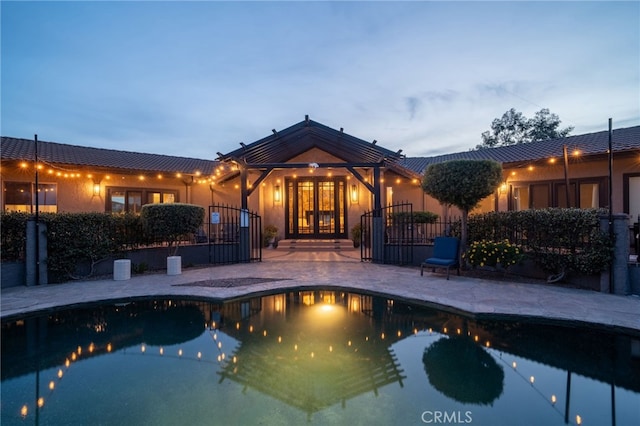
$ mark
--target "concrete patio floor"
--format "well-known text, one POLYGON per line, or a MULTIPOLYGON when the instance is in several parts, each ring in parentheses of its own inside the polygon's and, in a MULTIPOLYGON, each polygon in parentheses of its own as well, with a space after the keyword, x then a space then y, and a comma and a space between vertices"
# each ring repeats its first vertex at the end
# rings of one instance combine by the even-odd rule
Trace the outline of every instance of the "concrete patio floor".
POLYGON ((274 291, 313 286, 330 288, 362 290, 441 307, 473 316, 493 315, 506 316, 513 315, 536 319, 589 324, 606 328, 620 328, 640 334, 640 297, 612 295, 583 290, 538 284, 517 283, 474 278, 452 274, 448 282, 444 273, 425 271, 425 276, 420 276, 419 268, 366 263, 360 262, 358 250, 346 250, 338 252, 299 252, 276 249, 263 251, 263 262, 254 263, 182 269, 182 274, 170 276, 162 273, 149 273, 133 276, 127 281, 115 281, 111 278, 33 287, 15 287, 2 290, 0 316, 4 318, 43 310, 92 302, 133 298, 145 296, 197 296, 223 300, 274 291), (184 284, 232 279, 236 284, 229 286, 188 286, 184 284), (268 278, 272 281, 259 283, 248 279, 244 285, 241 278, 268 278))

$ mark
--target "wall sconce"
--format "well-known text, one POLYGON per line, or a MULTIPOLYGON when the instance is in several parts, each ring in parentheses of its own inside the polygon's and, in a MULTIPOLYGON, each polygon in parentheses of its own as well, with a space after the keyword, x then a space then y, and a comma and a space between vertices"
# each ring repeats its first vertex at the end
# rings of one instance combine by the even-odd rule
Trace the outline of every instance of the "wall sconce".
POLYGON ((506 194, 508 189, 508 186, 506 182, 504 182, 500 185, 499 189, 499 193, 502 195, 506 194))
POLYGON ((359 200, 358 187, 356 184, 352 184, 351 187, 350 193, 351 201, 352 204, 359 204, 359 200))
POLYGON ((95 183, 94 181, 93 188, 93 196, 100 196, 100 189, 101 191, 100 183, 95 183))
POLYGON ((274 187, 274 191, 273 196, 274 204, 281 204, 282 200, 281 188, 280 185, 275 185, 274 187))

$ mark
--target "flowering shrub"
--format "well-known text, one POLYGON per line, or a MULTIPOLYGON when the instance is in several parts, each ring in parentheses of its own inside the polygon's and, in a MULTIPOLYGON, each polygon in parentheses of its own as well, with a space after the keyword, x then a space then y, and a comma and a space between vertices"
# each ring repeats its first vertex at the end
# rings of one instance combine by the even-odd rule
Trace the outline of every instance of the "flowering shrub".
POLYGON ((485 266, 496 267, 498 264, 505 268, 511 265, 518 263, 521 259, 522 255, 520 249, 516 245, 512 244, 506 239, 501 241, 492 241, 484 240, 473 242, 463 256, 473 267, 478 266, 483 267, 485 266))

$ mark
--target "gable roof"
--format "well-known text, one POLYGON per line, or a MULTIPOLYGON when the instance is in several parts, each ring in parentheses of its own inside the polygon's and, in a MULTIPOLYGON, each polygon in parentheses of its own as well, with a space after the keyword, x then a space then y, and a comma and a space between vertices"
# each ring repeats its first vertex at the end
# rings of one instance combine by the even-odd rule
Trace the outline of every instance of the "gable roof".
MULTIPOLYGON (((562 158, 565 144, 570 153, 577 149, 582 157, 604 155, 608 154, 608 131, 599 132, 533 142, 522 144, 506 146, 454 153, 431 157, 420 157, 406 158, 399 164, 421 175, 429 165, 446 161, 463 159, 474 160, 483 160, 488 159, 497 161, 508 167, 513 167, 526 163, 549 159, 553 157, 562 158)), ((640 126, 632 127, 613 130, 612 141, 613 153, 640 151, 640 126)))
MULTIPOLYGON (((44 163, 61 164, 72 166, 82 166, 118 169, 124 171, 140 171, 194 174, 200 173, 206 175, 212 174, 218 163, 214 161, 172 156, 115 150, 87 147, 42 141, 38 141, 38 159, 44 163)), ((0 155, 2 160, 33 161, 35 157, 35 144, 33 140, 7 137, 2 136, 0 155)))
POLYGON ((392 164, 401 159, 400 154, 378 146, 373 142, 368 142, 345 133, 342 128, 338 131, 309 119, 307 115, 305 120, 280 131, 272 130, 273 134, 259 140, 220 157, 220 159, 240 159, 250 164, 271 164, 284 163, 297 156, 313 148, 317 148, 333 155, 348 163, 379 163, 383 162, 392 164))

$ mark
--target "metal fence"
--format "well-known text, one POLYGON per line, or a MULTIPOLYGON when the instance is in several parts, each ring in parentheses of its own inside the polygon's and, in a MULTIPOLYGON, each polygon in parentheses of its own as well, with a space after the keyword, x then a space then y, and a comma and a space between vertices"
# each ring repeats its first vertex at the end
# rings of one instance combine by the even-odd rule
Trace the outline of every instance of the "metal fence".
POLYGON ((413 257, 413 251, 412 247, 415 243, 416 235, 416 230, 413 218, 412 203, 400 203, 387 206, 381 209, 365 212, 361 217, 362 236, 361 241, 361 260, 370 261, 377 263, 404 264, 411 264, 413 257))
POLYGON ((411 203, 404 202, 387 206, 377 211, 369 211, 361 216, 362 237, 361 242, 361 260, 383 263, 404 264, 412 263, 413 251, 412 246, 419 245, 433 245, 436 237, 441 236, 460 236, 460 217, 451 217, 427 223, 422 223, 416 220, 411 203), (376 243, 380 245, 376 250, 376 243))
POLYGON ((222 264, 261 261, 262 246, 261 217, 256 213, 227 205, 218 204, 209 206, 209 214, 204 229, 207 229, 206 233, 198 232, 195 237, 197 243, 207 242, 209 246, 209 262, 215 264, 222 264))

